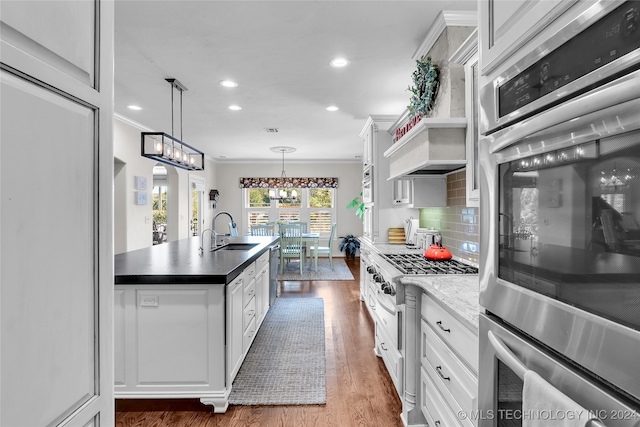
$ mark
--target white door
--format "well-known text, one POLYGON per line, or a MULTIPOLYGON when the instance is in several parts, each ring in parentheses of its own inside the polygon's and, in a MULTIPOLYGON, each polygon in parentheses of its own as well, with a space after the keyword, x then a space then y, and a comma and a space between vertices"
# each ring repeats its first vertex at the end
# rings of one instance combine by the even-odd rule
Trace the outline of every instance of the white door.
POLYGON ((204 200, 205 182, 203 177, 191 174, 189 176, 189 187, 190 191, 189 204, 189 236, 193 236, 200 235, 205 228, 204 225, 204 200))
POLYGON ((113 149, 112 145, 113 91, 113 2, 93 0, 32 2, 2 0, 0 6, 0 281, 0 426, 108 426, 114 424, 112 349, 113 257, 113 149))

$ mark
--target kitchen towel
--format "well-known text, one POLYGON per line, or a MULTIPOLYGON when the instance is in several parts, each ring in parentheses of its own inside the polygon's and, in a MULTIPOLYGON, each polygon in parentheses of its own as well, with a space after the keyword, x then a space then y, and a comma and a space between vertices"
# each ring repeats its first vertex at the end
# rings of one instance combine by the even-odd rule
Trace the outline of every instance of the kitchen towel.
POLYGON ((554 387, 532 370, 527 370, 524 375, 524 383, 522 413, 523 427, 589 427, 589 421, 596 418, 594 414, 584 408, 554 387))

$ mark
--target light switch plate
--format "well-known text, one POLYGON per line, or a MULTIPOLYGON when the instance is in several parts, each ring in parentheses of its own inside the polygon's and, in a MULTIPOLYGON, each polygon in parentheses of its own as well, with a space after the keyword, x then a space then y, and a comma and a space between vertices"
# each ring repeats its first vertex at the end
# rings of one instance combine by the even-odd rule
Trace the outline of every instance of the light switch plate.
POLYGON ((138 205, 146 205, 147 203, 147 193, 145 192, 144 192, 139 191, 135 192, 135 203, 138 205))
POLYGON ((144 176, 135 176, 135 188, 138 190, 146 190, 147 188, 147 178, 144 176))

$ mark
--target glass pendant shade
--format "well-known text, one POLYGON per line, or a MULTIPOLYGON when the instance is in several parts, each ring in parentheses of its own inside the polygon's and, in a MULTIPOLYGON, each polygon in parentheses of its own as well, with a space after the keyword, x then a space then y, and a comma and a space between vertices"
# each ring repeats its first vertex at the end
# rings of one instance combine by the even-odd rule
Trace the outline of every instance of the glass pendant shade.
MULTIPOLYGON (((183 169, 190 170, 204 170, 204 153, 192 147, 171 135, 161 132, 141 132, 141 155, 148 158, 183 169)), ((180 92, 180 112, 181 118, 180 123, 182 129, 182 92, 188 89, 176 79, 170 78, 165 80, 170 83, 171 87, 172 131, 173 135, 173 98, 174 88, 180 92)))
POLYGON ((165 133, 159 132, 141 132, 142 146, 142 156, 147 157, 160 162, 188 170, 204 170, 204 153, 165 133))

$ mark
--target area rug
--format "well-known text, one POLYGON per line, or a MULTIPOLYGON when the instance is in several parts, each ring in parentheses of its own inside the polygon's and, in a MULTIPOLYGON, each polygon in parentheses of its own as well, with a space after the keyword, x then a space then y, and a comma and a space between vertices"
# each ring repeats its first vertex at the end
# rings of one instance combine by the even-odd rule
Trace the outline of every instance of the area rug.
POLYGON ((333 258, 334 270, 331 269, 328 258, 318 258, 318 268, 315 272, 313 260, 306 262, 301 276, 298 261, 289 260, 291 262, 285 263, 283 275, 281 274, 278 265, 278 280, 306 281, 309 280, 354 280, 354 278, 345 262, 343 258, 333 258))
POLYGON ((229 403, 233 405, 305 405, 326 403, 326 386, 324 304, 322 298, 278 298, 269 311, 232 385, 229 403))

